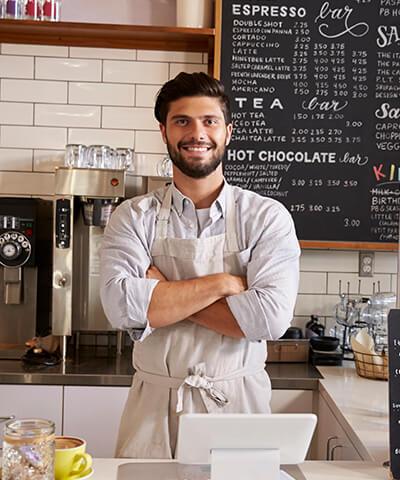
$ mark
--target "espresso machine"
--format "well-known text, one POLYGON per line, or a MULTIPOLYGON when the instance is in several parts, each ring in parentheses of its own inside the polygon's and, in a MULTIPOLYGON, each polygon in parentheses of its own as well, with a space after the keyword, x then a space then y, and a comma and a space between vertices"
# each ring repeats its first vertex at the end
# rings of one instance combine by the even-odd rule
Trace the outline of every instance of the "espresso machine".
POLYGON ((104 229, 113 210, 121 200, 145 193, 147 188, 147 182, 145 177, 129 175, 125 170, 59 167, 55 172, 54 226, 52 300, 53 309, 52 324, 52 334, 61 336, 61 353, 64 361, 67 357, 67 337, 73 334, 96 332, 106 332, 114 330, 106 318, 101 305, 99 290, 99 273, 100 261, 99 254, 102 243, 104 229))
POLYGON ((2 197, 0 201, 0 359, 20 359, 26 350, 25 342, 35 336, 48 334, 51 326, 52 230, 52 202, 47 200, 28 198, 8 198, 2 197))

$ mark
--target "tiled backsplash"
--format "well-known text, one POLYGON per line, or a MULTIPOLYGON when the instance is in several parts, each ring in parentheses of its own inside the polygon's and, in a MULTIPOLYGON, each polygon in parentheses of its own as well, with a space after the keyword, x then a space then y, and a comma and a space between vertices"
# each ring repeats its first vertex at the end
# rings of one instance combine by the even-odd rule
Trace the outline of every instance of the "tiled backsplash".
POLYGON ((156 174, 156 163, 165 154, 165 148, 158 132, 158 126, 153 114, 154 97, 161 85, 182 70, 193 71, 207 71, 207 54, 195 53, 66 47, 2 44, 0 58, 0 171, 21 171, 50 172, 63 161, 63 150, 66 143, 107 144, 113 147, 134 147, 136 152, 143 155, 138 159, 143 174, 156 174))
MULTIPOLYGON (((66 143, 105 144, 115 147, 119 146, 134 147, 138 157, 138 168, 143 175, 156 175, 156 163, 163 157, 165 150, 153 115, 154 97, 161 85, 180 71, 207 71, 206 54, 171 52, 2 44, 0 58, 0 184, 15 185, 15 193, 20 194, 19 176, 13 172, 41 172, 44 185, 48 184, 54 167, 63 162, 63 150, 66 143)), ((358 274, 358 251, 307 251, 303 252, 301 260, 301 285, 295 312, 295 324, 303 326, 311 314, 319 315, 331 326, 334 306, 339 300, 339 280, 345 292, 349 281, 351 295, 369 295, 380 286, 381 291, 396 291, 397 262, 395 253, 376 253, 374 278, 359 279, 358 274)))

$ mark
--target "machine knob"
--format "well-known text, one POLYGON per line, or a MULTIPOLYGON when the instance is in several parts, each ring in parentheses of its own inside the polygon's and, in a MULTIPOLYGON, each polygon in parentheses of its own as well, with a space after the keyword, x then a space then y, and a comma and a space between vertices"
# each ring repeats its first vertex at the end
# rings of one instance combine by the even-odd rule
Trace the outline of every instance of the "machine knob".
POLYGON ((14 242, 8 242, 4 244, 3 244, 0 251, 0 255, 4 258, 8 260, 15 260, 20 255, 21 249, 20 245, 18 243, 14 242))

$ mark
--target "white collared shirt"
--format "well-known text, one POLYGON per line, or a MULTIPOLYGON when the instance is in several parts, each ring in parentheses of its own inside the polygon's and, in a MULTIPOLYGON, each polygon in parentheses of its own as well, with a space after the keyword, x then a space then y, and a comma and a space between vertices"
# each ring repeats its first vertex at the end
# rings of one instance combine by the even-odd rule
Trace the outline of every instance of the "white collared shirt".
MULTIPOLYGON (((298 288, 300 251, 292 218, 284 206, 277 201, 237 187, 233 187, 236 206, 236 226, 240 250, 250 250, 247 272, 248 290, 238 295, 227 297, 229 307, 245 336, 250 341, 279 338, 287 329, 292 318, 298 288)), ((146 273, 152 262, 150 253, 155 234, 157 210, 163 196, 164 188, 145 195, 127 200, 117 208, 105 230, 101 258, 101 299, 107 318, 114 327, 128 330, 134 340, 142 341, 154 331, 149 324, 147 313, 153 291, 158 281, 146 278, 146 273)), ((218 197, 209 208, 209 221, 202 220, 202 230, 193 202, 173 186, 171 215, 168 227, 168 236, 182 239, 209 237, 225 232, 225 200, 227 186, 226 182, 218 197)))

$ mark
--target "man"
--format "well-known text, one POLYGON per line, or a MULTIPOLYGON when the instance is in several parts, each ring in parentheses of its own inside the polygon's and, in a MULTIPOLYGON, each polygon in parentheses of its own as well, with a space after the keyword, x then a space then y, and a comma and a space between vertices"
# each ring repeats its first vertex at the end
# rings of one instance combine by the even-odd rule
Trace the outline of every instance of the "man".
POLYGON ((134 340, 133 364, 136 371, 121 422, 116 454, 125 457, 150 458, 173 458, 175 451, 179 412, 268 413, 271 390, 269 378, 265 371, 266 347, 265 340, 279 338, 290 324, 297 292, 299 247, 292 220, 286 209, 278 202, 227 184, 224 180, 221 161, 231 137, 232 127, 229 101, 220 82, 202 73, 181 73, 162 87, 156 99, 155 114, 173 164, 173 185, 126 201, 117 209, 105 231, 101 262, 101 298, 106 315, 114 327, 127 329, 134 340))

